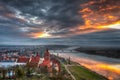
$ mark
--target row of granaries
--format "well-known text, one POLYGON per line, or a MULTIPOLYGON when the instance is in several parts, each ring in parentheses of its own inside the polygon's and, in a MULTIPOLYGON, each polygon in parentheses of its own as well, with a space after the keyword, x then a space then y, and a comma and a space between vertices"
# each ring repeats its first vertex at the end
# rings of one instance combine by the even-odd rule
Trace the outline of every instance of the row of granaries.
MULTIPOLYGON (((42 59, 38 53, 36 56, 27 57, 25 56, 19 56, 16 61, 16 63, 20 65, 24 65, 29 64, 31 66, 35 66, 39 68, 47 67, 48 71, 49 70, 54 67, 59 73, 60 71, 60 61, 57 59, 56 58, 53 54, 51 58, 51 56, 48 50, 49 49, 47 49, 44 54, 44 56, 42 59)), ((7 57, 5 58, 7 62, 8 61, 10 60, 10 57, 7 57)), ((5 60, 4 59, 4 61, 5 61, 5 60)))

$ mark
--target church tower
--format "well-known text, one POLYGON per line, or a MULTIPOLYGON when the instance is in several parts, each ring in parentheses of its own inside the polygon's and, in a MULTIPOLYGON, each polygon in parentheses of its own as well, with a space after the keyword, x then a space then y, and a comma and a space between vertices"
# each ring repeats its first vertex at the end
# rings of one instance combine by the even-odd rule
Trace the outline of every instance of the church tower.
POLYGON ((47 49, 44 54, 44 59, 46 60, 50 60, 50 54, 48 50, 49 49, 47 49))

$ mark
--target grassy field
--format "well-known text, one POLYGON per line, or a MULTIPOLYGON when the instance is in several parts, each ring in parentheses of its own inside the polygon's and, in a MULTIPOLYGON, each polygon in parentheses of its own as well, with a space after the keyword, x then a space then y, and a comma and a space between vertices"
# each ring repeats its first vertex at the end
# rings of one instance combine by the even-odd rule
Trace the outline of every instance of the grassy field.
POLYGON ((75 76, 76 80, 108 80, 102 76, 99 75, 93 72, 88 70, 85 68, 81 66, 75 66, 77 65, 73 66, 67 66, 68 68, 74 76, 75 76))

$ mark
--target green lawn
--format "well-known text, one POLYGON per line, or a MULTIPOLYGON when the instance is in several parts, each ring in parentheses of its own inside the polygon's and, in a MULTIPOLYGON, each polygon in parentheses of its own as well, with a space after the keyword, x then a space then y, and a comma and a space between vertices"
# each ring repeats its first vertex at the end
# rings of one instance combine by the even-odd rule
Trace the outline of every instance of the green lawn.
POLYGON ((93 72, 88 70, 85 68, 81 66, 68 66, 68 68, 74 76, 75 76, 76 80, 107 80, 107 79, 93 72))

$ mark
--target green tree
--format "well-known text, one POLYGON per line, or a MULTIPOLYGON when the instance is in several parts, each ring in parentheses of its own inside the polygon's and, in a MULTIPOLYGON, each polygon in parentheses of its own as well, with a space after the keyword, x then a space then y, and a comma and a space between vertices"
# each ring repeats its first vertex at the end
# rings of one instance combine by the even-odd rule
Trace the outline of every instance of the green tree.
POLYGON ((16 76, 19 78, 25 76, 25 70, 23 68, 19 67, 17 68, 16 69, 16 76))

